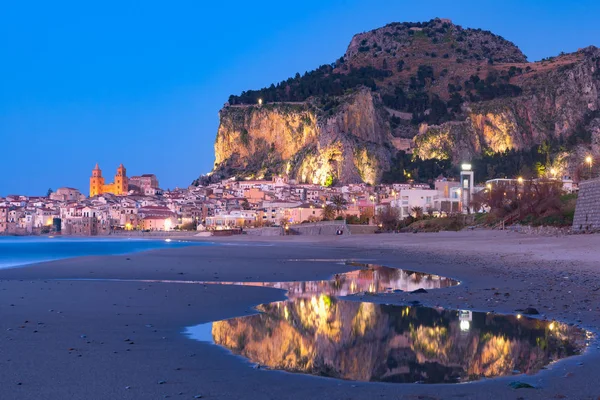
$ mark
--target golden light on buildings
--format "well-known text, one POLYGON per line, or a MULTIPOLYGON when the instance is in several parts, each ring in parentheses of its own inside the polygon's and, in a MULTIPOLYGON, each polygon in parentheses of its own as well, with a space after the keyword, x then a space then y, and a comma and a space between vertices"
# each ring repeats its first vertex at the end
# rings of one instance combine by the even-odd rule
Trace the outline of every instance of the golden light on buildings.
POLYGON ((128 230, 132 230, 132 224, 130 223, 126 223, 125 227, 127 231, 128 230))
POLYGON ((554 330, 555 326, 555 323, 553 322, 549 324, 551 325, 548 326, 549 330, 552 330, 550 331, 554 330))

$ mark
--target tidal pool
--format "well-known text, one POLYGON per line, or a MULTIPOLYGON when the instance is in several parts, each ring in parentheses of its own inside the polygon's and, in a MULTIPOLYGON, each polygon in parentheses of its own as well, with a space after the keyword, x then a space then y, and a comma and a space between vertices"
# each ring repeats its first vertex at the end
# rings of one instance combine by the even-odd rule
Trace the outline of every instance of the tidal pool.
POLYGON ((413 291, 419 289, 430 290, 454 286, 460 284, 456 280, 436 275, 404 270, 376 265, 357 263, 345 263, 348 265, 362 268, 349 272, 336 274, 328 280, 314 281, 262 282, 221 282, 209 281, 196 283, 209 284, 236 285, 267 287, 286 290, 288 298, 308 297, 318 294, 325 294, 338 297, 351 295, 359 293, 388 293, 396 291, 413 291))
POLYGON ((237 284, 272 287, 288 290, 288 300, 257 306, 258 314, 220 321, 189 328, 186 333, 197 340, 210 341, 267 368, 357 381, 410 383, 454 383, 523 373, 532 374, 556 360, 581 353, 585 348, 588 334, 584 330, 561 323, 517 316, 423 307, 396 306, 343 300, 337 297, 363 292, 388 292, 396 290, 434 289, 457 285, 457 281, 444 277, 370 265, 363 269, 333 276, 330 281, 300 282, 221 282, 221 284, 237 284))

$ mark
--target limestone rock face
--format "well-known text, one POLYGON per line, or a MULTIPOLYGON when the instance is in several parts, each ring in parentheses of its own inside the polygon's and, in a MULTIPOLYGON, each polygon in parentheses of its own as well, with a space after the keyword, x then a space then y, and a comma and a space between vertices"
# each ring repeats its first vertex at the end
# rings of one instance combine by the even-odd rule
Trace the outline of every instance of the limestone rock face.
POLYGON ((597 118, 593 118, 600 109, 600 50, 594 47, 581 50, 571 57, 574 61, 535 75, 522 77, 520 82, 523 92, 521 96, 467 104, 466 109, 467 118, 463 121, 452 121, 439 125, 421 125, 418 134, 414 139, 416 146, 416 154, 423 159, 434 158, 451 158, 458 161, 475 157, 487 151, 495 153, 513 149, 517 150, 528 149, 534 145, 553 140, 567 140, 579 126, 597 136, 600 132, 598 128, 597 118))
POLYGON ((379 98, 366 88, 361 88, 341 98, 338 106, 327 115, 312 102, 296 103, 272 103, 260 106, 226 106, 220 113, 221 120, 215 144, 215 170, 227 176, 260 177, 272 174, 286 174, 301 182, 324 184, 336 182, 378 182, 382 172, 389 168, 391 134, 379 98))

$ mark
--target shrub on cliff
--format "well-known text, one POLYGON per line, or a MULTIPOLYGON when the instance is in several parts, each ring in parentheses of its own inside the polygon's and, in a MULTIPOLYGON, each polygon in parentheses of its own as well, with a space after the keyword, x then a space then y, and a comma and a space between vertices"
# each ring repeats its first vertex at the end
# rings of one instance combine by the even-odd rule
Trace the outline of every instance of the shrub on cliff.
POLYGON ((315 70, 305 73, 301 78, 299 75, 277 84, 264 89, 244 91, 238 96, 232 94, 229 98, 229 104, 233 105, 244 104, 257 104, 259 99, 268 102, 302 102, 312 96, 342 96, 346 90, 361 86, 365 86, 373 90, 377 88, 376 82, 390 76, 392 72, 384 69, 380 69, 370 66, 358 68, 353 68, 346 74, 333 73, 334 65, 324 65, 315 70))

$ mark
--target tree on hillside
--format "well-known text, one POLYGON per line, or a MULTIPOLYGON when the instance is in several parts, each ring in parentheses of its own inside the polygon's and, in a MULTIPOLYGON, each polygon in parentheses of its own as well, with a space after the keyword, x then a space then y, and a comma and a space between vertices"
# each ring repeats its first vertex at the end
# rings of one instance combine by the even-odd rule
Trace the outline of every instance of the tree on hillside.
POLYGON ((397 228, 400 221, 398 209, 394 207, 388 206, 378 211, 376 218, 376 222, 385 230, 393 230, 397 228))
POLYGON ((334 206, 330 204, 327 204, 323 209, 323 220, 325 221, 332 220, 335 218, 336 214, 336 210, 334 206))
POLYGON ((251 208, 251 207, 247 199, 245 199, 241 202, 241 206, 243 210, 250 210, 251 208))
POLYGON ((54 193, 53 189, 49 188, 47 191, 47 193, 46 197, 48 197, 53 193, 54 193))
POLYGON ((331 200, 332 204, 335 210, 337 215, 339 215, 343 213, 343 212, 346 208, 347 202, 342 195, 336 195, 331 198, 331 200))
POLYGON ((423 215, 423 208, 418 206, 416 206, 411 208, 411 212, 413 213, 415 218, 421 218, 423 215))

